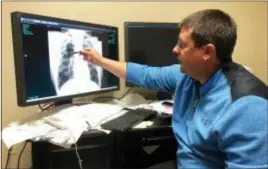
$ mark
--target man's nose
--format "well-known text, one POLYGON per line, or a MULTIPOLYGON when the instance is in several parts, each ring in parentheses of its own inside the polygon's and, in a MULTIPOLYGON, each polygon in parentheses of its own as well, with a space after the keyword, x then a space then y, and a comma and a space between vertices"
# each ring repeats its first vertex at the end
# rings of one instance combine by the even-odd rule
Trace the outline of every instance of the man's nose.
POLYGON ((178 45, 175 45, 173 49, 173 53, 177 55, 180 54, 180 47, 179 49, 178 45))

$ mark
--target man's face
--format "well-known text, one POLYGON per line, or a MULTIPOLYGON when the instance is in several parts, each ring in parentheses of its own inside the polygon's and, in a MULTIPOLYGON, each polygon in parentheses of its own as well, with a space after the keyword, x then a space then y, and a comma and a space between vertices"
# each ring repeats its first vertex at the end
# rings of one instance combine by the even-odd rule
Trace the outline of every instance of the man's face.
POLYGON ((204 55, 204 51, 202 49, 195 47, 195 44, 193 40, 192 41, 191 33, 192 33, 191 29, 182 28, 180 31, 178 39, 178 42, 173 49, 173 53, 175 53, 178 60, 181 65, 181 72, 185 73, 193 77, 195 77, 199 72, 202 67, 203 63, 204 63, 202 57, 204 55))

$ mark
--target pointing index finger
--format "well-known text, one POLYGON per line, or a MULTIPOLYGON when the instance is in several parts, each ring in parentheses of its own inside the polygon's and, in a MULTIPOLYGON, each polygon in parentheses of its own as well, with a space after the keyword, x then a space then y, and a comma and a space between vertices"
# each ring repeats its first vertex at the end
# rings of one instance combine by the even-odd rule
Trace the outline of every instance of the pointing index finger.
POLYGON ((80 51, 80 54, 85 54, 90 51, 92 50, 90 49, 84 49, 80 51))

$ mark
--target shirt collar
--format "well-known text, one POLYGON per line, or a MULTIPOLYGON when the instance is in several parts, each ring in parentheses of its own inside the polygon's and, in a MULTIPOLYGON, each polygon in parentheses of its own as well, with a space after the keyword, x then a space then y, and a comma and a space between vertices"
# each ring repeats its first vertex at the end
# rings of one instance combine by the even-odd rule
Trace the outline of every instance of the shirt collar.
POLYGON ((220 75, 222 72, 222 70, 220 69, 210 77, 205 83, 201 85, 202 84, 198 84, 200 85, 200 94, 201 96, 205 94, 211 90, 211 89, 215 87, 220 77, 220 75))

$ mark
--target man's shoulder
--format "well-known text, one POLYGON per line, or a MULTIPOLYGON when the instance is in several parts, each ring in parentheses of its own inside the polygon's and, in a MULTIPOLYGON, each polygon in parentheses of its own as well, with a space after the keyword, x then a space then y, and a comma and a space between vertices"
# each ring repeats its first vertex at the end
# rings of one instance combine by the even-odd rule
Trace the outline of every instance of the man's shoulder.
POLYGON ((227 80, 230 87, 232 99, 234 101, 240 98, 247 96, 256 96, 268 100, 268 88, 266 84, 262 82, 262 81, 247 70, 241 65, 233 62, 233 63, 228 64, 223 66, 223 72, 227 80))

